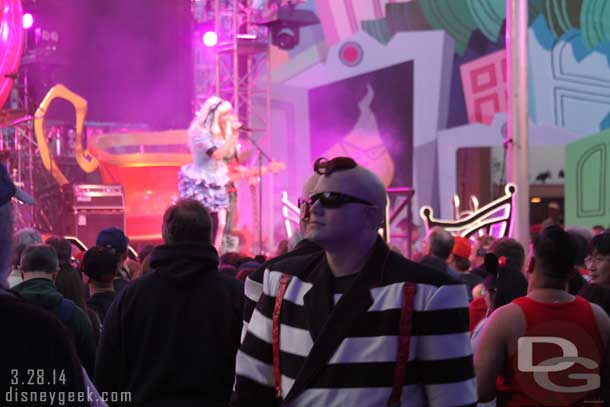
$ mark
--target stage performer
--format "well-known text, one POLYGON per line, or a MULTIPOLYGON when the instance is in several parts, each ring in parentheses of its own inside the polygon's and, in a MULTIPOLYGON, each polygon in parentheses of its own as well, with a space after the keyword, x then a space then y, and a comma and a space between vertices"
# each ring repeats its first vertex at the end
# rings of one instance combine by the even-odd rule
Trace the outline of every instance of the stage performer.
POLYGON ((190 198, 200 201, 209 212, 212 218, 212 239, 216 247, 220 248, 223 241, 223 234, 227 218, 227 212, 230 206, 230 194, 234 187, 229 176, 227 163, 233 158, 237 157, 238 130, 242 125, 234 114, 231 103, 216 96, 212 96, 206 100, 191 124, 188 131, 188 141, 193 159, 192 163, 182 166, 179 172, 179 194, 181 199, 190 198))

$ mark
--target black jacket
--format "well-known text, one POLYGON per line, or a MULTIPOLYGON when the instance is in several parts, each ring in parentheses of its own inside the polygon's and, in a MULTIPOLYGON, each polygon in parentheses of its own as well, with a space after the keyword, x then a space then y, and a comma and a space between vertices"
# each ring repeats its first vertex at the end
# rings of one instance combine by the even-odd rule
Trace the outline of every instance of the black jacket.
POLYGON ((113 291, 109 291, 107 292, 103 292, 97 293, 90 297, 87 302, 87 306, 96 312, 99 318, 101 323, 103 323, 108 310, 110 307, 117 293, 113 291))
MULTIPOLYGON (((0 321, 2 321, 2 333, 0 337, 0 347, 2 354, 0 365, 0 405, 51 405, 49 397, 54 397, 54 405, 59 405, 58 397, 66 396, 63 400, 67 402, 69 393, 86 393, 80 364, 73 344, 70 338, 70 333, 56 317, 37 306, 28 303, 0 287, 0 321), (23 393, 29 394, 31 398, 26 401, 21 398, 23 393), (46 396, 46 403, 36 403, 31 400, 41 401, 46 396)), ((69 403, 75 406, 88 406, 88 403, 69 403)))
POLYGON ((218 254, 212 245, 190 243, 160 246, 152 253, 151 266, 156 270, 132 282, 116 297, 106 316, 97 359, 96 384, 100 391, 131 391, 133 401, 149 405, 196 406, 224 406, 228 403, 234 379, 235 357, 240 342, 242 299, 242 283, 217 272, 218 254))

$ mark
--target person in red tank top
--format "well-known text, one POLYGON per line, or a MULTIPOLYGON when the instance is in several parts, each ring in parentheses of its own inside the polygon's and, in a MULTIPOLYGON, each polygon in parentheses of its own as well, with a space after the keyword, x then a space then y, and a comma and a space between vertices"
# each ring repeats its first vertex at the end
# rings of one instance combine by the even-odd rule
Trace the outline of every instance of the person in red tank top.
POLYGON ((530 260, 527 272, 529 280, 528 295, 496 310, 492 315, 481 337, 474 359, 480 402, 487 402, 497 397, 497 407, 601 405, 610 402, 608 395, 609 382, 605 373, 610 365, 610 318, 601 308, 567 292, 567 284, 574 271, 576 248, 572 238, 559 226, 552 226, 545 229, 534 245, 534 255, 530 260))

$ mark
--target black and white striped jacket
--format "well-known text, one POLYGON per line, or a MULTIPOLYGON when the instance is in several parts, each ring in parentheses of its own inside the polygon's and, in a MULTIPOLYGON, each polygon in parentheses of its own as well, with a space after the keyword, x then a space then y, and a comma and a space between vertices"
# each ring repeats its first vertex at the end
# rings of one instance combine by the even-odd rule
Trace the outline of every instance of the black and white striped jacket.
POLYGON ((273 264, 265 270, 262 283, 252 280, 247 281, 245 291, 251 301, 260 295, 237 356, 235 389, 232 400, 232 406, 259 405, 263 406, 366 407, 386 406, 391 393, 398 348, 399 323, 402 304, 402 289, 405 281, 416 283, 411 343, 401 401, 401 405, 416 406, 446 406, 476 405, 477 396, 469 337, 467 293, 465 287, 441 272, 420 266, 391 251, 380 238, 369 260, 348 291, 334 297, 334 306, 328 303, 331 299, 332 277, 322 253, 291 257, 273 264), (291 274, 292 278, 286 290, 280 316, 280 357, 282 402, 275 399, 272 348, 272 314, 280 278, 283 273, 291 274))

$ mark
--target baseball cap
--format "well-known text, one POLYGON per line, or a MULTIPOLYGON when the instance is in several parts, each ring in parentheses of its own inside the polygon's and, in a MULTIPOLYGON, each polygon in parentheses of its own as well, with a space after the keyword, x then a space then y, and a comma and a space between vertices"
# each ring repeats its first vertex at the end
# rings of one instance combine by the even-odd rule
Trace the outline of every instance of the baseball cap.
POLYGON ((469 259, 471 254, 472 246, 470 239, 463 237, 457 236, 454 240, 454 245, 452 250, 452 254, 462 258, 469 259))
POLYGON ((122 230, 118 228, 114 227, 110 227, 100 231, 97 237, 96 242, 96 246, 109 246, 116 250, 117 253, 123 253, 127 251, 129 240, 122 230))

